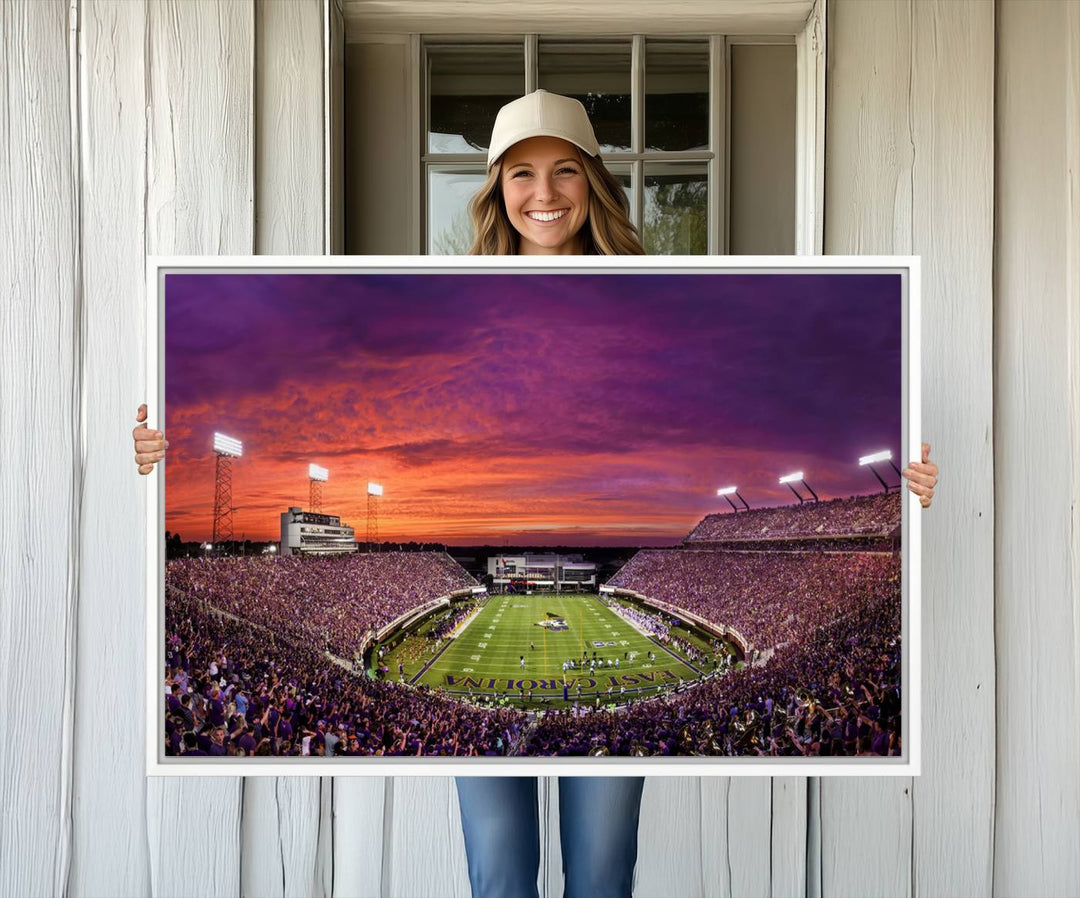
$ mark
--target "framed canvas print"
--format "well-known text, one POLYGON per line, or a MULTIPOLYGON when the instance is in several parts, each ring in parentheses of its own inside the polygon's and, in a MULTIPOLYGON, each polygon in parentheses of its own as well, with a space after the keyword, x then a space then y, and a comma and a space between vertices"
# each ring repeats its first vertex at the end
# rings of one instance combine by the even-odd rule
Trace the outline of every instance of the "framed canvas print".
POLYGON ((920 458, 918 258, 906 257, 250 257, 151 258, 147 264, 150 426, 163 430, 171 447, 148 481, 147 772, 157 775, 469 774, 738 775, 918 775, 920 750, 919 505, 899 476, 907 460, 920 458))

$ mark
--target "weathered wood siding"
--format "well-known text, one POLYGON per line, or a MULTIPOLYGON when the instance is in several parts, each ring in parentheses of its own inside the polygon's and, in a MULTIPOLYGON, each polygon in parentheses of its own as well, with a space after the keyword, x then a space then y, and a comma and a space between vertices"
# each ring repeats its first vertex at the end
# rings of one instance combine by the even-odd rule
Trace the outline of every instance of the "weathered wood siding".
POLYGON ((74 847, 69 882, 70 894, 133 896, 151 894, 151 862, 148 850, 147 783, 139 756, 145 753, 145 726, 135 710, 146 705, 139 679, 145 676, 145 564, 139 534, 146 527, 144 478, 132 478, 133 456, 130 434, 138 404, 145 399, 145 292, 143 287, 146 219, 148 93, 146 33, 149 10, 143 5, 97 1, 78 6, 81 142, 79 182, 82 212, 80 260, 85 310, 83 401, 87 431, 79 574, 79 632, 76 665, 72 830, 74 847))
MULTIPOLYGON (((149 109, 147 142, 146 251, 151 254, 251 254, 254 250, 253 93, 254 5, 251 1, 220 4, 165 2, 147 6, 149 109)), ((153 895, 229 896, 240 893, 244 782, 239 778, 153 778, 147 779, 147 818, 153 895)), ((151 403, 150 419, 169 431, 157 397, 146 396, 145 388, 140 397, 151 403)), ((133 368, 127 374, 133 384, 143 382, 142 372, 133 368)), ((156 488, 160 470, 142 488, 156 488)), ((133 545, 128 557, 139 557, 133 545)), ((125 537, 137 542, 137 533, 125 537)))
MULTIPOLYGON (((339 128, 326 125, 339 103, 342 20, 337 0, 154 0, 9 0, 0 19, 4 113, 0 120, 0 276, 0 498, 8 511, 0 562, 0 895, 465 896, 469 891, 456 795, 452 779, 147 779, 143 772, 143 492, 154 483, 134 473, 129 434, 138 402, 150 401, 152 424, 160 412, 144 381, 144 253, 323 253, 334 241, 339 128)), ((825 252, 914 253, 923 257, 923 429, 944 472, 935 506, 923 519, 923 774, 919 779, 649 779, 644 790, 636 896, 1075 894, 1080 872, 1080 251, 1080 4, 830 0, 828 30, 825 252)), ((557 782, 541 780, 543 894, 561 895, 557 782)))
POLYGON ((919 779, 822 779, 820 788, 821 890, 823 895, 990 895, 995 779, 994 645, 993 362, 994 6, 986 3, 829 2, 825 253, 912 254, 922 256, 922 411, 924 436, 943 472, 939 495, 922 522, 923 773, 919 779))
POLYGON ((67 5, 56 3, 5 5, 0 20, 3 113, 0 117, 0 163, 3 200, 0 204, 0 352, 0 500, 8 511, 4 537, 0 542, 0 732, 0 893, 27 896, 56 894, 63 888, 73 846, 70 825, 74 706, 80 548, 80 510, 84 472, 80 355, 84 313, 78 263, 79 246, 76 156, 78 143, 67 5))
POLYGON ((993 837, 995 893, 1006 895, 1067 895, 1080 893, 1080 551, 1080 205, 1080 9, 1077 4, 1008 2, 999 4, 997 126, 997 243, 995 257, 995 480, 996 526, 997 792, 993 837))

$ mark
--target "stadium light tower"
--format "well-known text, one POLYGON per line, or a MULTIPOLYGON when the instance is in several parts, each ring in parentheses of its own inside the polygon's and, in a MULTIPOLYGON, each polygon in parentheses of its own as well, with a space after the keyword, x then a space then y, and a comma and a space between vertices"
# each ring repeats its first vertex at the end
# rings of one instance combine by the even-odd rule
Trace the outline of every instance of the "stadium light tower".
POLYGON ((801 482, 803 485, 813 497, 813 501, 819 501, 819 497, 806 482, 802 470, 779 478, 779 483, 784 484, 786 483, 798 499, 801 504, 809 500, 804 498, 791 484, 796 481, 801 482))
POLYGON ((383 494, 383 485, 369 482, 367 486, 368 499, 367 508, 367 540, 369 552, 377 551, 378 539, 378 500, 383 494))
POLYGON ((735 512, 738 513, 739 509, 729 497, 733 493, 742 503, 746 510, 750 510, 748 504, 738 491, 736 486, 730 486, 728 487, 717 489, 717 496, 724 496, 735 512))
POLYGON ((213 445, 216 457, 215 492, 212 544, 220 547, 221 543, 233 539, 233 512, 231 492, 231 459, 242 457, 242 445, 240 441, 215 431, 213 445))
POLYGON ((898 477, 902 477, 901 473, 893 461, 890 450, 883 450, 872 454, 859 458, 859 466, 867 466, 881 484, 887 495, 892 489, 900 490, 902 485, 902 480, 895 487, 888 485, 878 472, 874 466, 875 463, 879 463, 887 460, 898 477))
POLYGON ((328 480, 328 470, 314 464, 309 464, 310 491, 309 496, 309 507, 311 511, 318 512, 322 512, 322 483, 328 480))

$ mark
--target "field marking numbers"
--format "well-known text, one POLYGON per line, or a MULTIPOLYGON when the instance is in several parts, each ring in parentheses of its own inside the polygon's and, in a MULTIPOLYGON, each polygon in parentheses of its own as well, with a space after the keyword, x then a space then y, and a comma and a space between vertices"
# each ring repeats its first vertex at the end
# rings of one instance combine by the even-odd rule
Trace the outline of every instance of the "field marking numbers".
POLYGON ((471 654, 470 659, 474 661, 478 661, 481 659, 481 655, 472 655, 471 654))
POLYGON ((478 647, 482 649, 487 647, 487 643, 485 642, 478 642, 478 647))

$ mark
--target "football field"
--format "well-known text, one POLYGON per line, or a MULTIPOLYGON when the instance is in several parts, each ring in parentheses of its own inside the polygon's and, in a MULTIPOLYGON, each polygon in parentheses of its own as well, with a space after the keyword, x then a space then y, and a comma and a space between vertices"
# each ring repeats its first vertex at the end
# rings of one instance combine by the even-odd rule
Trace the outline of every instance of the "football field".
POLYGON ((512 595, 492 595, 455 639, 447 640, 439 653, 423 658, 423 666, 407 672, 408 683, 428 685, 454 694, 526 696, 526 705, 560 706, 577 701, 623 701, 652 694, 699 676, 704 672, 612 611, 594 595, 512 595), (574 659, 579 666, 563 671, 563 661, 574 659), (595 670, 586 663, 596 657, 595 670))

